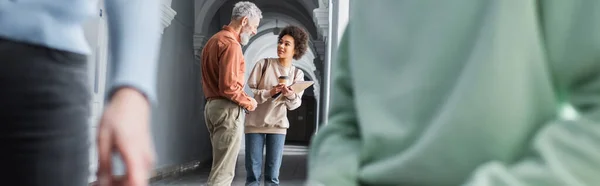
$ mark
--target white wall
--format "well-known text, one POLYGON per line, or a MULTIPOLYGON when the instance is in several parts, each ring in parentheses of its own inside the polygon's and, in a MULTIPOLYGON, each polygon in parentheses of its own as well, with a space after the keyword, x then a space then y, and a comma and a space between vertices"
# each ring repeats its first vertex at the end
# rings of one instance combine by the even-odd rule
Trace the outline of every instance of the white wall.
POLYGON ((89 139, 90 149, 90 155, 89 159, 90 165, 89 171, 91 172, 89 179, 91 181, 95 180, 95 172, 97 168, 96 133, 96 128, 102 112, 104 104, 104 96, 106 80, 107 61, 106 56, 107 51, 106 22, 105 18, 100 16, 100 11, 103 7, 104 0, 99 0, 98 3, 97 12, 96 16, 87 21, 84 26, 85 36, 92 51, 91 55, 88 56, 88 83, 90 91, 92 94, 90 108, 91 106, 91 116, 88 121, 90 137, 89 139))
POLYGON ((333 36, 331 37, 332 41, 332 49, 331 47, 332 57, 331 62, 335 62, 336 60, 338 47, 346 27, 347 27, 349 20, 349 0, 333 0, 332 5, 333 7, 329 10, 334 12, 332 12, 332 18, 331 27, 333 36))
POLYGON ((339 45, 345 29, 347 27, 349 20, 349 7, 350 5, 349 0, 335 0, 337 4, 334 6, 337 6, 337 32, 337 41, 336 45, 339 45))
POLYGON ((200 66, 195 63, 192 37, 194 29, 194 0, 177 0, 172 2, 171 7, 178 13, 164 33, 162 40, 157 81, 159 105, 153 109, 152 124, 153 135, 157 154, 157 169, 197 160, 204 161, 210 158, 211 152, 211 147, 203 116, 203 96, 201 90, 200 66))
MULTIPOLYGON (((157 86, 159 105, 152 109, 152 134, 157 155, 156 169, 196 161, 205 161, 209 159, 211 154, 211 148, 206 127, 204 123, 200 75, 200 67, 194 63, 192 37, 194 26, 194 0, 179 0, 175 1, 165 0, 166 5, 170 4, 177 13, 175 18, 163 33, 158 68, 157 86)), ((94 93, 94 83, 99 87, 92 105, 93 115, 90 119, 91 146, 90 161, 90 181, 94 181, 97 167, 97 156, 95 140, 96 126, 103 109, 102 105, 104 97, 107 65, 106 42, 107 37, 105 20, 101 19, 98 13, 98 17, 91 19, 85 26, 86 37, 93 50, 93 54, 89 56, 90 89, 94 93), (97 68, 95 62, 99 63, 97 68)), ((115 158, 115 174, 123 174, 124 170, 123 164, 115 158)), ((100 0, 99 5, 103 5, 103 0, 100 0)))

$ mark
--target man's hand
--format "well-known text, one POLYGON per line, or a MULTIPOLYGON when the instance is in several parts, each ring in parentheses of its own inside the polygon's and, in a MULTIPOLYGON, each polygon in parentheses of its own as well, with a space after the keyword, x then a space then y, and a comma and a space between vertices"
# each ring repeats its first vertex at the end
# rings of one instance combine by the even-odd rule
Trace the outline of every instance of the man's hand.
POLYGON ((283 95, 288 98, 290 99, 294 98, 292 97, 296 95, 295 94, 293 89, 290 85, 289 87, 284 87, 283 90, 283 95))
POLYGON ((257 106, 257 102, 254 98, 250 98, 251 102, 251 103, 250 107, 246 108, 248 111, 253 111, 255 110, 257 106))
POLYGON ((135 90, 130 88, 120 88, 114 95, 112 99, 105 109, 98 128, 97 142, 99 155, 98 181, 101 186, 147 186, 150 172, 154 163, 154 151, 151 136, 149 122, 150 105, 146 98, 142 94, 135 90), (112 174, 112 163, 111 158, 113 152, 118 152, 122 158, 127 170, 125 177, 121 178, 115 178, 112 174))

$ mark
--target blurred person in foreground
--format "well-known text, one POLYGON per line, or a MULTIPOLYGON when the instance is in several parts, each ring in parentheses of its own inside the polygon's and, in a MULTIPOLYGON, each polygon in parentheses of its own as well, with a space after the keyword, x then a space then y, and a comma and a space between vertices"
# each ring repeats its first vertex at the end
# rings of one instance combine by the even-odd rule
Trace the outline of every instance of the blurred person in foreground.
MULTIPOLYGON (((26 186, 80 186, 88 184, 89 168, 89 125, 91 93, 88 85, 87 56, 92 52, 84 36, 83 24, 98 13, 97 2, 86 0, 41 0, 13 1, 1 0, 0 5, 0 86, 0 147, 3 151, 0 155, 0 165, 11 170, 0 174, 0 180, 26 186)), ((149 117, 151 104, 156 103, 155 88, 156 63, 160 40, 159 0, 105 0, 108 21, 112 72, 112 76, 108 84, 107 103, 98 128, 97 142, 99 155, 98 181, 102 185, 147 185, 150 171, 153 165, 154 153, 150 136, 149 117), (111 158, 114 152, 120 153, 126 167, 126 175, 118 179, 112 176, 111 158)))
POLYGON ((309 159, 309 185, 345 186, 362 185, 412 185, 431 186, 462 185, 485 186, 518 185, 553 186, 597 185, 600 181, 600 75, 600 1, 521 0, 517 1, 467 0, 442 1, 426 0, 351 1, 350 22, 340 47, 339 60, 333 64, 332 105, 328 124, 321 129, 312 144, 309 159), (564 117, 559 112, 563 105, 572 105, 579 114, 575 117, 564 117))
POLYGON ((241 45, 247 45, 252 36, 256 34, 262 15, 261 10, 253 3, 246 1, 242 1, 235 4, 232 13, 230 23, 208 40, 202 52, 202 83, 204 94, 207 100, 205 107, 205 122, 210 135, 213 159, 210 173, 207 181, 209 186, 230 186, 235 174, 235 168, 243 134, 243 123, 247 111, 254 111, 257 106, 256 100, 245 93, 243 89, 244 85, 245 63, 241 45))

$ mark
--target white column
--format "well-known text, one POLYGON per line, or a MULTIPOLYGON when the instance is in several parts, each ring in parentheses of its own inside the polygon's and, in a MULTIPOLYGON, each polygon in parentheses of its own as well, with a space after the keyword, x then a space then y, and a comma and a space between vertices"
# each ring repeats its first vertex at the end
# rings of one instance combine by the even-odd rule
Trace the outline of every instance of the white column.
POLYGON ((341 41, 341 39, 349 21, 349 9, 350 4, 349 0, 333 0, 335 8, 338 10, 332 13, 337 14, 337 21, 336 19, 337 24, 335 30, 336 28, 337 41, 336 46, 338 46, 341 41))
MULTIPOLYGON (((92 115, 90 119, 90 149, 90 170, 89 181, 92 182, 96 180, 95 172, 98 166, 98 160, 96 148, 97 148, 95 139, 96 133, 96 126, 104 108, 105 83, 107 74, 108 49, 107 40, 108 42, 108 33, 106 29, 106 20, 104 19, 105 15, 104 6, 104 0, 100 0, 98 3, 99 10, 98 14, 99 18, 86 27, 86 34, 91 34, 88 39, 90 44, 93 49, 93 53, 90 57, 90 79, 93 80, 91 88, 93 93, 92 104, 92 115)), ((171 23, 177 13, 171 7, 171 0, 163 0, 161 7, 161 21, 162 29, 160 30, 161 34, 171 23)), ((119 172, 123 170, 120 159, 115 159, 115 166, 119 172)))
POLYGON ((329 1, 327 0, 319 0, 319 8, 313 10, 313 19, 316 24, 320 35, 324 37, 325 38, 329 35, 328 31, 329 25, 329 1))
MULTIPOLYGON (((192 68, 193 73, 196 77, 197 80, 201 80, 201 74, 202 76, 201 67, 201 52, 207 40, 207 37, 201 34, 195 33, 194 32, 193 39, 193 44, 194 56, 195 60, 193 62, 193 70, 192 68)), ((197 91, 201 94, 197 96, 194 96, 194 99, 200 99, 200 105, 204 105, 204 101, 205 102, 201 83, 194 83, 193 90, 194 91, 199 90, 197 91)), ((200 113, 204 113, 204 106, 200 106, 200 113)), ((194 104, 195 103, 199 102, 196 100, 194 100, 194 104)))
MULTIPOLYGON (((323 69, 323 100, 320 114, 321 120, 321 124, 327 124, 327 114, 329 110, 330 86, 331 82, 330 77, 330 71, 331 64, 336 62, 338 47, 346 27, 347 27, 349 19, 349 7, 350 5, 349 0, 320 0, 319 8, 314 10, 314 18, 319 30, 319 32, 323 38, 326 47, 320 49, 325 51, 325 57, 323 69)), ((316 50, 320 50, 318 46, 316 50)))
POLYGON ((95 17, 84 26, 84 30, 88 44, 92 50, 92 52, 88 57, 88 76, 90 83, 91 98, 90 103, 91 115, 88 120, 89 124, 89 133, 90 137, 89 140, 90 146, 89 153, 89 169, 90 173, 88 178, 89 182, 95 181, 95 172, 98 166, 98 160, 96 147, 96 130, 101 114, 103 113, 105 85, 107 72, 107 49, 108 37, 107 30, 104 7, 104 1, 100 0, 98 3, 98 8, 95 17))
POLYGON ((331 57, 330 59, 332 63, 336 62, 338 57, 337 54, 340 43, 344 32, 348 24, 349 20, 349 0, 332 0, 332 21, 330 26, 332 31, 331 40, 331 57))
POLYGON ((200 33, 194 33, 193 38, 193 44, 194 54, 197 62, 199 62, 201 55, 202 48, 203 48, 208 38, 204 35, 200 33))
POLYGON ((330 25, 332 32, 331 38, 332 42, 331 51, 332 49, 331 61, 335 62, 337 57, 337 50, 346 27, 347 27, 349 19, 349 0, 332 0, 332 14, 331 12, 332 21, 330 25))
POLYGON ((323 75, 321 79, 321 88, 323 93, 321 95, 321 100, 319 103, 319 107, 317 115, 318 121, 316 128, 317 131, 320 125, 326 124, 327 120, 327 116, 329 105, 329 88, 330 80, 329 76, 330 72, 329 68, 330 64, 330 44, 331 26, 330 28, 331 17, 330 6, 331 2, 328 0, 319 0, 319 8, 313 10, 313 17, 314 21, 317 25, 318 31, 323 41, 315 42, 316 49, 323 63, 321 70, 323 75))

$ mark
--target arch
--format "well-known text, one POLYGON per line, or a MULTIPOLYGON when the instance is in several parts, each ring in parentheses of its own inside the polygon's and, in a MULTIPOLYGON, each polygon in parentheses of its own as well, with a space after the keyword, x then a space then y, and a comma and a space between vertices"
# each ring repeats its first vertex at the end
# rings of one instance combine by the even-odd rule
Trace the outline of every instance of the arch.
MULTIPOLYGON (((275 12, 280 14, 277 16, 286 15, 286 17, 296 17, 301 20, 300 22, 306 27, 308 32, 314 37, 318 37, 316 25, 312 19, 312 9, 318 6, 316 1, 309 0, 296 0, 292 1, 274 1, 254 2, 260 7, 263 12, 263 18, 266 18, 268 14, 275 12), (302 7, 301 9, 297 9, 297 7, 302 7)), ((195 19, 194 32, 201 34, 211 34, 209 31, 212 21, 220 8, 228 3, 233 3, 233 0, 196 0, 195 9, 195 19)))
MULTIPOLYGON (((250 42, 244 52, 244 56, 246 63, 246 69, 245 79, 248 79, 250 73, 254 67, 256 63, 264 58, 268 58, 277 57, 276 50, 277 52, 277 39, 278 35, 276 35, 271 32, 271 34, 263 34, 259 36, 252 37, 256 39, 254 39, 251 44, 250 42)), ((317 69, 314 63, 316 56, 313 50, 307 50, 306 54, 302 58, 298 60, 294 60, 293 63, 294 65, 305 73, 305 79, 309 79, 314 81, 313 89, 313 93, 316 104, 315 112, 319 113, 321 105, 320 94, 320 83, 316 75, 316 71, 317 69)), ((319 118, 318 114, 315 116, 314 127, 315 132, 318 130, 319 122, 318 123, 319 118)), ((245 86, 245 90, 249 95, 253 95, 249 87, 245 86)))
POLYGON ((195 22, 194 29, 196 33, 206 33, 205 30, 207 30, 210 23, 216 13, 219 9, 226 1, 227 0, 201 0, 199 1, 194 1, 196 2, 195 7, 195 22))
MULTIPOLYGON (((278 35, 278 33, 275 33, 276 29, 277 28, 281 28, 280 29, 288 25, 295 25, 301 27, 301 28, 306 30, 306 28, 302 25, 298 25, 298 23, 290 22, 283 22, 283 24, 280 22, 276 24, 274 22, 276 21, 266 20, 268 21, 257 30, 259 30, 257 34, 251 38, 248 44, 249 45, 243 46, 243 51, 245 52, 250 45, 258 38, 259 38, 264 35, 268 35, 273 34, 278 35)), ((318 54, 316 51, 313 40, 312 40, 309 35, 308 46, 308 50, 309 50, 314 54, 318 54)))
MULTIPOLYGON (((244 57, 246 60, 246 69, 245 79, 248 79, 250 73, 256 63, 260 60, 264 58, 270 58, 277 57, 276 51, 277 49, 277 35, 271 34, 265 34, 257 38, 251 43, 248 46, 244 53, 244 57)), ((320 92, 320 84, 317 79, 315 72, 317 68, 315 64, 314 65, 314 60, 316 57, 312 50, 308 50, 306 54, 302 58, 298 60, 294 60, 293 64, 300 69, 306 72, 305 76, 315 81, 314 88, 314 93, 315 97, 318 97, 320 92)), ((250 92, 248 88, 246 92, 250 92)), ((317 105, 319 102, 317 98, 317 105)))
POLYGON ((288 15, 276 12, 265 12, 267 13, 263 13, 263 19, 261 20, 261 24, 257 30, 257 32, 260 32, 267 29, 277 27, 282 28, 288 25, 294 25, 302 27, 303 29, 307 31, 311 38, 316 37, 309 30, 309 29, 306 24, 288 15))
MULTIPOLYGON (((312 10, 319 7, 319 0, 287 0, 285 1, 261 1, 255 2, 261 9, 263 12, 263 21, 261 21, 259 32, 268 30, 273 31, 272 20, 285 20, 286 23, 297 25, 302 27, 310 34, 309 47, 313 53, 318 55, 318 59, 322 61, 324 57, 323 53, 317 51, 318 47, 315 43, 315 41, 320 41, 322 36, 318 29, 317 25, 314 21, 312 10)), ((195 20, 193 40, 195 57, 199 59, 201 50, 205 43, 215 31, 220 30, 220 25, 212 25, 217 23, 213 22, 222 7, 229 6, 240 0, 195 0, 195 20)), ((252 42, 256 36, 251 39, 252 42)))

